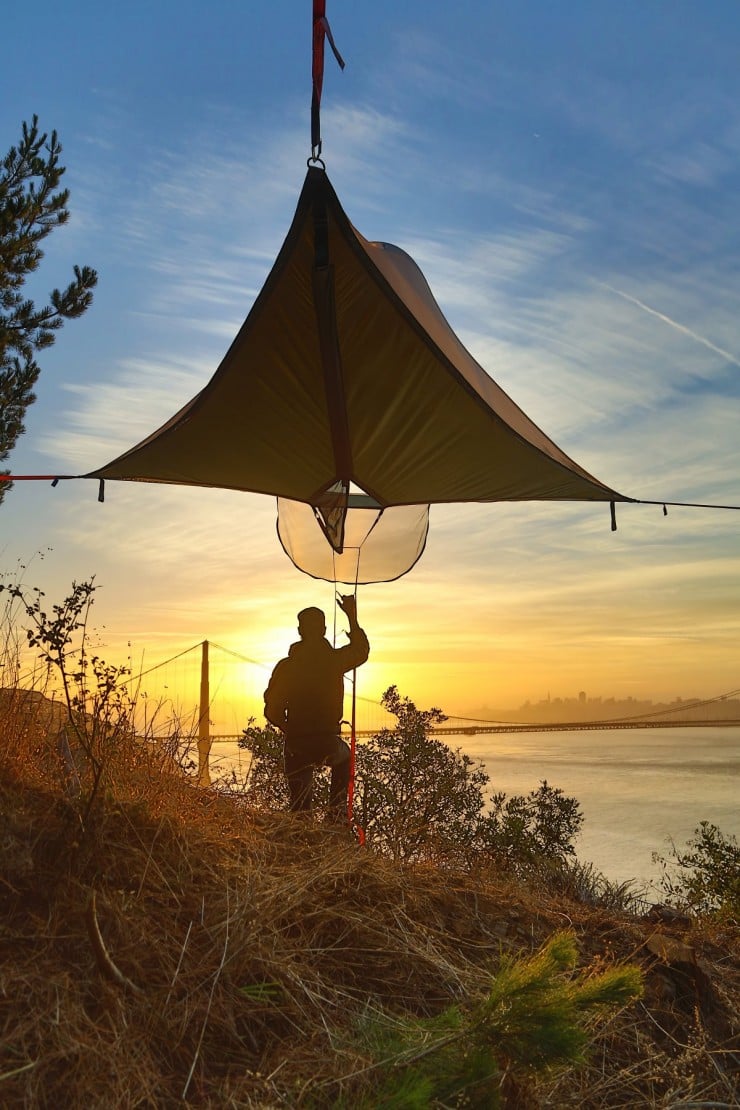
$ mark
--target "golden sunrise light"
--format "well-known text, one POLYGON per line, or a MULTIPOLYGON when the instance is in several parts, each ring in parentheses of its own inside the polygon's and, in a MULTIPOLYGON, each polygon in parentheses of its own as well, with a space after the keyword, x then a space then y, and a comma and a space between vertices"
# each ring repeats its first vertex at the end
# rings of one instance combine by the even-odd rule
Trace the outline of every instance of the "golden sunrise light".
POLYGON ((1 1107, 233 1107, 545 1106, 566 1108, 734 1106, 740 1002, 740 526, 739 3, 447 2, 59 3, 5 4, 0 135, 0 1005, 1 1107))

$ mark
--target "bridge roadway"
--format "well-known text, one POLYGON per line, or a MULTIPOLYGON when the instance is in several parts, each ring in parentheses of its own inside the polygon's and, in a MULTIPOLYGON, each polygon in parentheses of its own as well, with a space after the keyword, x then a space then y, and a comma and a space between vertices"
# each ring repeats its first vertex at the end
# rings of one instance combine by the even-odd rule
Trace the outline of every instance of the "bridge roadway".
MULTIPOLYGON (((595 731, 621 729, 669 727, 738 727, 740 720, 705 720, 685 721, 687 720, 624 720, 527 724, 509 723, 457 726, 438 726, 429 731, 436 735, 472 735, 497 733, 576 731, 595 731)), ((356 736, 373 736, 378 730, 356 730, 356 736)))
MULTIPOLYGON (((465 735, 573 731, 598 731, 624 729, 670 727, 740 727, 740 719, 716 720, 662 720, 626 720, 525 724, 505 723, 457 726, 441 726, 430 729, 430 733, 437 735, 465 735)), ((211 737, 211 742, 232 742, 241 738, 241 734, 215 735, 211 737)), ((356 729, 356 737, 368 737, 376 735, 381 729, 356 729)))

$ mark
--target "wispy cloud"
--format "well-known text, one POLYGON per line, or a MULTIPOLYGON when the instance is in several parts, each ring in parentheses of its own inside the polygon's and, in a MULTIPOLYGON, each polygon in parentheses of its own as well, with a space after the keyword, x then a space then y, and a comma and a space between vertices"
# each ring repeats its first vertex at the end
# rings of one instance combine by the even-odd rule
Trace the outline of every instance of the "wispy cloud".
POLYGON ((654 308, 632 295, 606 283, 600 282, 601 286, 659 320, 712 351, 733 364, 740 367, 740 358, 712 342, 711 340, 672 318, 666 314, 654 308))
POLYGON ((152 432, 182 406, 202 387, 209 374, 208 368, 191 360, 184 353, 179 357, 154 357, 150 360, 130 358, 120 361, 117 378, 96 383, 93 388, 70 382, 62 388, 70 402, 63 423, 40 433, 36 447, 51 459, 64 461, 70 467, 85 470, 102 465, 152 432))

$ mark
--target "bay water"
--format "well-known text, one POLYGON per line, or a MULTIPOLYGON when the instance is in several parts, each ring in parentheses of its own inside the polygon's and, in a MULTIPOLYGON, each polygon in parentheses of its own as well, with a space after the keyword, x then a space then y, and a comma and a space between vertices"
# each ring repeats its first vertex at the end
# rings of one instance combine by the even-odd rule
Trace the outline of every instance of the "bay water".
POLYGON ((647 897, 659 898, 656 884, 661 870, 652 858, 653 851, 669 857, 671 840, 681 849, 702 820, 716 824, 724 834, 740 837, 740 727, 684 727, 595 731, 572 731, 463 735, 446 739, 486 766, 492 792, 527 794, 543 780, 578 799, 584 816, 582 831, 575 843, 577 857, 616 882, 634 880, 635 886, 647 889, 647 897))

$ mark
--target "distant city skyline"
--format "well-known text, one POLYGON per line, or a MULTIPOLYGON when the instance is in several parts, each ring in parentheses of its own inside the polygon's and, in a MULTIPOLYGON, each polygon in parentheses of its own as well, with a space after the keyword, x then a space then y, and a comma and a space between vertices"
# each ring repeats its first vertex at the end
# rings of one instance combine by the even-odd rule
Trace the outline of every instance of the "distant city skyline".
MULTIPOLYGON (((550 697, 536 701, 528 700, 516 707, 482 708, 479 714, 471 714, 471 720, 501 720, 541 722, 611 720, 626 718, 644 719, 665 717, 669 724, 672 719, 703 720, 730 720, 740 722, 740 697, 723 694, 712 698, 684 697, 679 695, 667 701, 657 701, 646 698, 599 696, 582 698, 578 695, 550 697)), ((739 695, 740 690, 734 690, 730 694, 739 695)))

